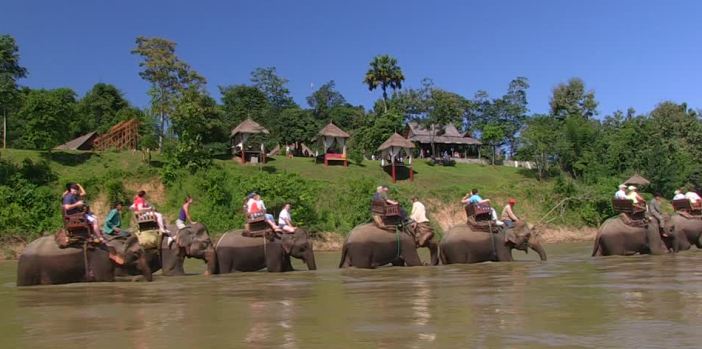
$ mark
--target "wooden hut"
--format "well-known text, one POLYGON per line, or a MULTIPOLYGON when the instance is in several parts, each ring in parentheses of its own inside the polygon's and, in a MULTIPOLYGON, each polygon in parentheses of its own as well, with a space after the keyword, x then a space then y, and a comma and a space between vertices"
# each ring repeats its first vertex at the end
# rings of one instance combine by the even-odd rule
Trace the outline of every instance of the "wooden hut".
POLYGON ((396 133, 395 133, 387 139, 378 149, 381 153, 381 166, 386 167, 385 163, 386 159, 389 159, 389 166, 391 166, 391 170, 392 182, 395 183, 397 179, 397 173, 396 166, 405 166, 403 161, 399 161, 402 156, 401 152, 404 151, 409 163, 409 177, 410 181, 413 181, 413 175, 412 154, 411 150, 415 148, 414 144, 407 139, 396 133))
POLYGON ((266 162, 266 156, 265 147, 263 143, 260 144, 260 149, 252 149, 251 146, 247 146, 247 142, 251 136, 257 134, 268 135, 269 131, 248 117, 246 120, 245 120, 232 130, 230 135, 232 152, 234 156, 240 156, 240 163, 247 163, 247 156, 249 160, 255 159, 259 162, 264 163, 266 162))
POLYGON ((320 143, 320 147, 323 152, 325 166, 328 166, 328 161, 342 161, 347 168, 348 164, 346 140, 351 136, 331 122, 318 132, 318 139, 320 143))
POLYGON ((435 158, 446 152, 452 157, 467 158, 475 157, 479 159, 481 142, 471 137, 470 133, 461 134, 454 125, 450 124, 445 126, 435 126, 427 128, 416 122, 409 122, 406 127, 403 134, 419 148, 420 156, 434 157, 435 158), (432 154, 432 141, 437 154, 432 154))
POLYGON ((633 186, 641 187, 646 186, 650 184, 650 181, 643 177, 637 174, 635 174, 624 182, 624 184, 629 185, 635 185, 633 186))

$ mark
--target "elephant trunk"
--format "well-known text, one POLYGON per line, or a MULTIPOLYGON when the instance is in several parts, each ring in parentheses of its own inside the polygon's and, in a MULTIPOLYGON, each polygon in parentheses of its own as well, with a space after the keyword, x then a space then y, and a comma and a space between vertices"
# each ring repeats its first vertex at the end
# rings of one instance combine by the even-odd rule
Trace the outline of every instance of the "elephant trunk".
POLYGON ((307 263, 308 270, 316 270, 316 263, 314 253, 312 249, 310 248, 306 254, 305 259, 306 265, 307 263))
POLYGON ((218 273, 217 272, 217 258, 216 253, 214 247, 210 246, 205 252, 204 254, 204 258, 207 264, 206 275, 210 275, 218 273))
POLYGON ((145 253, 142 253, 139 257, 137 261, 137 265, 140 270, 144 276, 145 280, 151 282, 153 279, 152 272, 145 253))
POLYGON ((539 256, 541 261, 545 261, 547 260, 547 256, 545 250, 541 244, 540 242, 536 241, 535 242, 531 242, 529 243, 529 247, 536 252, 539 256))

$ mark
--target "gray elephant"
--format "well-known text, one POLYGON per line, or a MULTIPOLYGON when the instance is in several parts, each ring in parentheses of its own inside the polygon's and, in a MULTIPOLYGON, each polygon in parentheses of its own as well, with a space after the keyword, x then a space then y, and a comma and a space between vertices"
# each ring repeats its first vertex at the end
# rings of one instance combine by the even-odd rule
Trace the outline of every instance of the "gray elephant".
MULTIPOLYGON (((404 229, 394 232, 381 229, 372 223, 366 223, 355 227, 349 234, 342 248, 342 253, 339 267, 374 268, 389 264, 397 266, 423 266, 417 251, 417 242, 411 229, 404 229)), ((432 265, 438 264, 437 249, 436 243, 428 240, 423 247, 429 248, 431 253, 432 265)))
POLYGON ((702 248, 702 219, 698 218, 690 218, 676 213, 671 217, 671 221, 673 236, 676 240, 673 247, 675 251, 691 249, 692 244, 698 248, 702 248))
MULTIPOLYGON (((654 219, 649 223, 640 227, 635 227, 625 224, 618 216, 607 219, 600 227, 595 238, 592 256, 624 255, 643 254, 651 254, 658 255, 668 253, 668 248, 661 237, 658 222, 654 219)), ((672 225, 668 219, 664 226, 664 230, 668 236, 673 236, 672 225)))
POLYGON ((316 270, 316 264, 313 249, 307 233, 303 229, 298 229, 293 233, 277 234, 271 239, 263 237, 247 237, 240 235, 244 230, 235 230, 225 233, 216 244, 216 251, 218 262, 218 273, 224 273, 257 271, 265 268, 270 272, 284 272, 293 270, 290 257, 301 259, 307 266, 308 270, 316 270))
MULTIPOLYGON (((159 250, 154 249, 146 250, 146 255, 152 273, 162 269, 162 275, 167 276, 171 276, 186 275, 183 266, 185 258, 194 258, 204 260, 207 264, 205 274, 215 274, 217 266, 217 256, 212 242, 209 236, 208 231, 205 225, 201 223, 196 223, 179 230, 174 226, 168 226, 170 231, 177 231, 174 242, 166 238, 162 239, 159 250)), ((119 268, 118 275, 134 275, 139 272, 134 268, 129 266, 119 268)), ((110 242, 113 244, 120 242, 110 242)))
POLYGON ((496 233, 491 233, 472 230, 470 226, 466 224, 458 225, 451 228, 439 243, 440 257, 442 264, 467 263, 476 263, 490 261, 513 261, 512 250, 516 249, 528 252, 529 247, 537 253, 542 261, 547 260, 546 252, 536 235, 534 229, 524 222, 519 222, 512 228, 496 233))
POLYGON ((144 252, 135 237, 126 241, 120 250, 103 245, 86 248, 76 247, 59 248, 53 236, 44 236, 30 243, 21 254, 18 261, 17 278, 17 286, 44 285, 94 281, 113 281, 116 274, 116 264, 112 259, 122 259, 125 265, 142 275, 148 281, 152 281, 152 275, 144 252))

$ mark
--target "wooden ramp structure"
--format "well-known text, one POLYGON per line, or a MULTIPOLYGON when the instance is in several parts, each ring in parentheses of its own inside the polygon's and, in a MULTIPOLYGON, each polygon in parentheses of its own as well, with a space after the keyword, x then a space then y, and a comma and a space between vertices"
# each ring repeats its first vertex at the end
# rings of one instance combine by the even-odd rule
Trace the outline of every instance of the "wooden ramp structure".
POLYGON ((112 127, 111 127, 109 131, 104 134, 97 137, 93 143, 93 147, 95 150, 102 151, 111 149, 118 150, 133 150, 137 148, 138 140, 138 119, 131 119, 120 122, 112 127))

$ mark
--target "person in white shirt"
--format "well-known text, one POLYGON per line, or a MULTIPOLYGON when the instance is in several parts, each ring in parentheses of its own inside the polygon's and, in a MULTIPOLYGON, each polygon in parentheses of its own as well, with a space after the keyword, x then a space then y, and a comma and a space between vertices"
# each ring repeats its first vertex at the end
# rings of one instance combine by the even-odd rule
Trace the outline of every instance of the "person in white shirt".
POLYGON ((702 198, 695 192, 691 188, 686 192, 685 196, 690 202, 691 206, 696 207, 700 207, 702 203, 702 198))
POLYGON ((416 233, 415 240, 418 247, 426 247, 428 242, 433 238, 434 234, 433 230, 426 215, 426 208, 415 195, 412 199, 412 208, 410 218, 413 222, 412 227, 416 233))
POLYGON ((625 184, 620 184, 618 187, 619 190, 615 192, 614 198, 617 199, 621 200, 622 199, 628 199, 627 194, 625 191, 626 187, 627 188, 625 184))
POLYGON ((677 200, 686 199, 686 196, 683 194, 682 194, 681 190, 675 190, 673 200, 677 200))
POLYGON ((290 214, 291 204, 287 203, 281 211, 278 218, 278 225, 284 232, 289 233, 295 233, 296 227, 292 223, 290 214))

